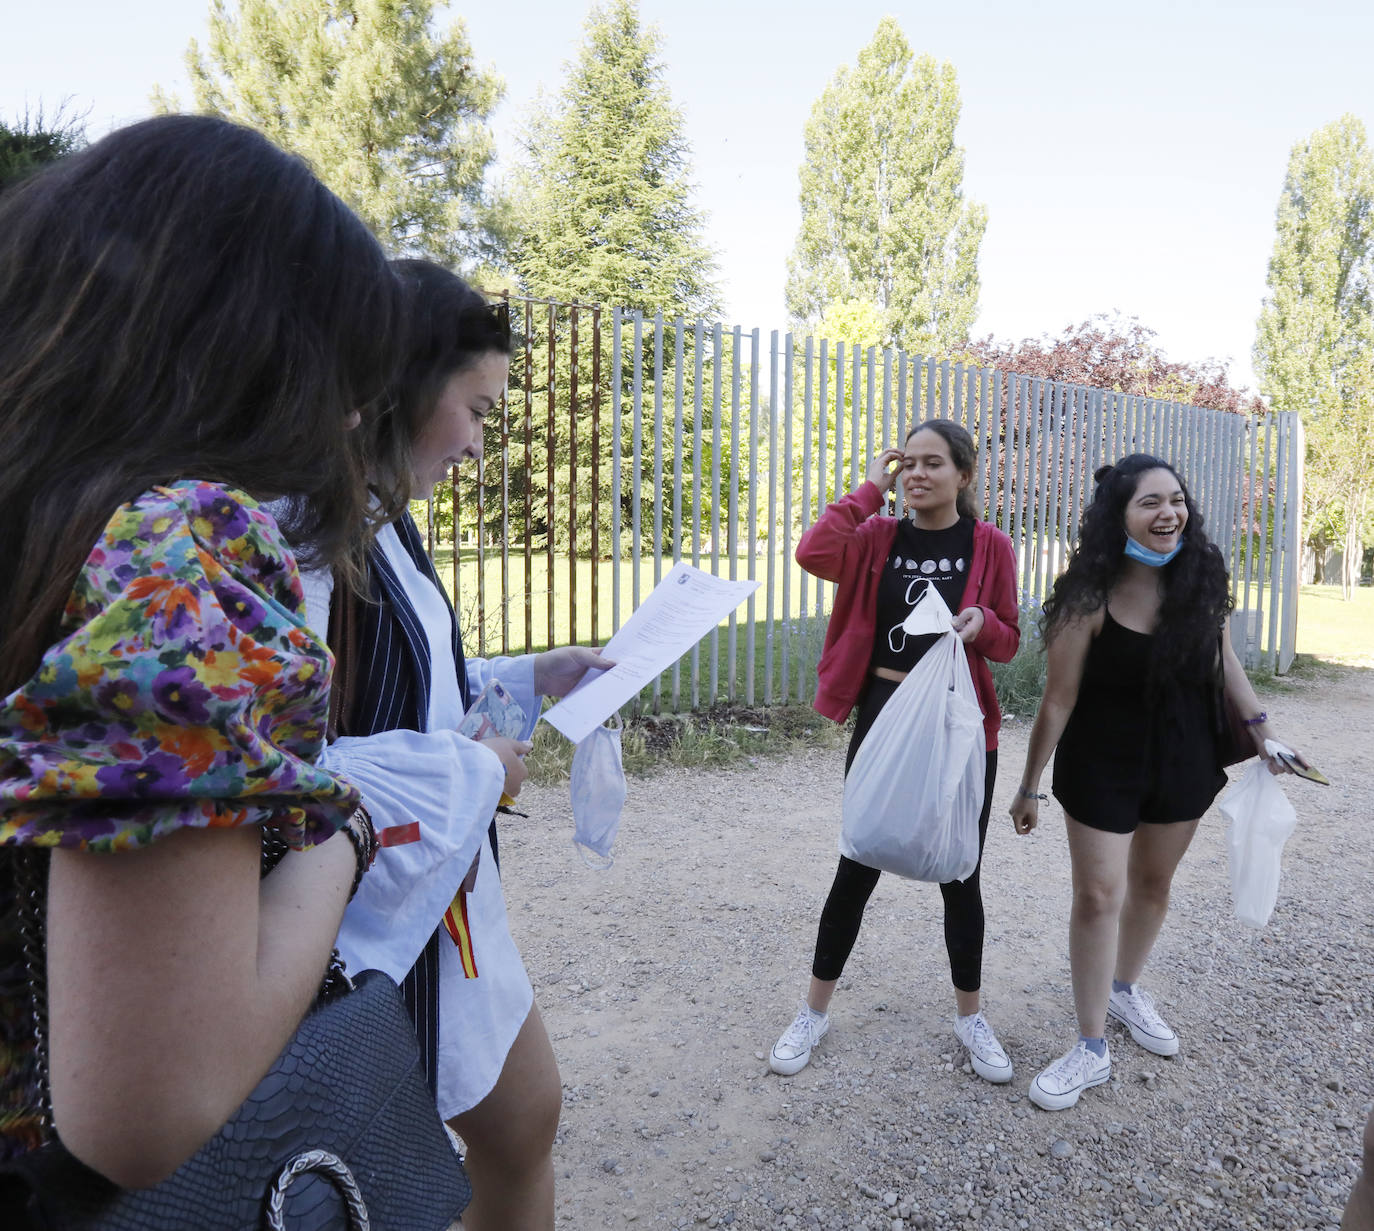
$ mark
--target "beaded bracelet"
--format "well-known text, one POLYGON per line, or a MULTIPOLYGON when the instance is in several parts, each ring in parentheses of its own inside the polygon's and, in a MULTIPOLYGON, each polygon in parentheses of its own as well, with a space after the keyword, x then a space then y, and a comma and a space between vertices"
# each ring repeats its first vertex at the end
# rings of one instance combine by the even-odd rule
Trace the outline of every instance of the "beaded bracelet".
POLYGON ((378 848, 378 839, 369 812, 360 803, 343 827, 343 831, 353 847, 356 861, 356 869, 349 895, 349 902, 355 896, 364 874, 372 864, 378 848))
POLYGON ((1018 786, 1017 792, 1018 796, 1028 799, 1034 799, 1040 801, 1045 801, 1049 798, 1046 794, 1029 791, 1022 787, 1018 786))
POLYGON ((1266 723, 1268 719, 1267 713, 1261 712, 1255 716, 1242 720, 1244 727, 1257 726, 1266 723))

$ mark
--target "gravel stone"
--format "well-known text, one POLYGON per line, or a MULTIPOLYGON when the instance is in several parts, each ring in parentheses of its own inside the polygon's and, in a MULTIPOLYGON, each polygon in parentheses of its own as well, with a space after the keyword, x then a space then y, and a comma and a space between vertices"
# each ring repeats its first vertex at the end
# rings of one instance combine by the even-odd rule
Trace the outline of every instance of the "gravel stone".
POLYGON ((1067 1226, 1119 1231, 1288 1231, 1335 1228, 1358 1166, 1361 1130, 1374 1097, 1374 935, 1366 908, 1374 878, 1374 778, 1365 769, 1374 717, 1374 669, 1298 674, 1261 698, 1282 738, 1309 753, 1333 781, 1330 789, 1282 778, 1300 825, 1285 849, 1277 908, 1267 928, 1255 932, 1233 917, 1224 817, 1206 814, 1174 881, 1171 910, 1141 981, 1182 1040, 1180 1055, 1167 1061, 1140 1049, 1117 1023, 1107 1023, 1115 1074, 1065 1112, 1043 1112, 1024 1097, 1031 1078, 1073 1042, 1075 1026, 1067 947, 1070 883, 1062 811, 1047 801, 1036 833, 1017 839, 1005 814, 1025 752, 1029 720, 1005 723, 981 880, 987 918, 982 1007, 1017 1069, 1013 1083, 993 1087, 968 1072, 949 1025, 953 1011, 938 889, 884 874, 869 901, 860 940, 834 995, 829 1031, 802 1072, 782 1079, 766 1071, 766 1056, 806 989, 817 918, 834 873, 843 779, 844 740, 724 769, 674 769, 631 780, 611 869, 589 871, 574 851, 568 787, 524 786, 518 804, 529 819, 502 818, 502 876, 513 934, 524 958, 565 1084, 554 1153, 558 1226, 833 1231, 1039 1231, 1067 1226))

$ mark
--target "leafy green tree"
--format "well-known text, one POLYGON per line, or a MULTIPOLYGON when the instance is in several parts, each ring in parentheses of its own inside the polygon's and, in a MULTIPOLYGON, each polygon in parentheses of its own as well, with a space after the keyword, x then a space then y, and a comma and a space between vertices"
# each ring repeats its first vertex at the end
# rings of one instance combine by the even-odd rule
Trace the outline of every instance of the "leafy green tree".
POLYGON ((977 257, 987 220, 983 206, 963 199, 963 152, 954 139, 961 106, 954 68, 927 55, 915 56, 895 19, 881 20, 872 41, 860 51, 855 67, 842 66, 814 105, 805 129, 806 156, 800 171, 801 226, 789 265, 787 303, 796 324, 813 328, 831 304, 854 299, 872 300, 882 317, 883 343, 915 352, 946 352, 963 342, 976 314, 979 288, 977 257))
POLYGON ((692 318, 713 314, 718 306, 714 259, 703 238, 704 216, 692 203, 690 152, 680 113, 671 101, 657 27, 642 25, 635 0, 609 0, 588 14, 583 44, 555 102, 535 110, 525 141, 525 166, 519 179, 523 204, 516 265, 529 293, 565 301, 614 305, 692 318))
POLYGON ((822 314, 816 330, 817 337, 844 342, 864 348, 883 345, 885 330, 881 311, 871 299, 852 298, 828 304, 822 314))
MULTIPOLYGON (((681 115, 670 98, 658 29, 643 24, 634 0, 608 0, 590 11, 581 47, 556 97, 535 109, 524 142, 524 161, 517 178, 518 228, 514 262, 527 293, 563 302, 604 305, 601 355, 603 456, 609 454, 611 357, 610 307, 641 309, 646 316, 641 353, 645 395, 641 413, 652 417, 653 313, 663 311, 667 339, 677 315, 691 322, 714 315, 719 307, 714 258, 703 237, 705 218, 692 202, 691 158, 681 115)), ((622 502, 619 511, 610 508, 611 466, 600 468, 600 492, 580 494, 576 503, 579 544, 587 543, 592 498, 600 502, 602 527, 615 515, 628 522, 631 490, 647 491, 654 478, 647 451, 640 474, 634 473, 631 445, 633 346, 627 324, 623 352, 622 502)), ((580 482, 590 476, 590 339, 585 312, 579 350, 583 364, 577 406, 573 406, 580 482)), ((665 344, 665 404, 671 408, 677 380, 686 380, 684 406, 693 407, 692 371, 675 372, 671 340, 665 344)), ((554 443, 557 475, 568 474, 570 431, 565 420, 554 443)), ((565 490, 555 502, 555 518, 565 517, 571 503, 565 490)), ((542 314, 538 314, 539 348, 547 346, 542 314)), ((560 322, 555 331, 560 345, 567 341, 566 325, 560 322)), ((695 508, 696 493, 685 502, 695 508)))
POLYGON ((1343 545, 1343 589, 1347 598, 1358 576, 1361 539, 1368 534, 1374 478, 1374 210, 1374 159, 1363 123, 1351 114, 1323 127, 1293 147, 1277 209, 1275 242, 1269 265, 1266 297, 1259 317, 1254 355, 1262 390, 1277 409, 1301 412, 1307 436, 1306 496, 1309 540, 1320 552, 1339 540, 1343 545))
MULTIPOLYGON (((692 524, 728 526, 729 493, 736 480, 735 451, 741 475, 747 470, 751 432, 767 430, 766 412, 755 409, 750 337, 742 335, 737 349, 732 331, 722 331, 718 349, 710 326, 703 330, 698 386, 694 322, 684 320, 683 363, 675 362, 675 319, 663 322, 661 389, 662 432, 655 432, 655 322, 643 320, 639 400, 634 399, 634 328, 628 319, 621 324, 621 505, 613 508, 611 311, 601 311, 602 355, 599 370, 599 418, 593 450, 594 411, 592 313, 586 308, 554 307, 553 421, 549 421, 549 318, 541 303, 532 314, 528 352, 522 344, 514 359, 507 403, 509 473, 503 491, 495 440, 489 436, 483 524, 488 543, 498 543, 504 503, 511 540, 545 543, 551 531, 559 552, 570 550, 574 512, 577 555, 590 554, 593 504, 597 505, 600 555, 608 553, 614 519, 629 527, 636 492, 643 511, 641 534, 652 543, 651 510, 656 491, 662 492, 665 505, 660 541, 665 551, 673 548, 670 508, 674 490, 677 441, 681 440, 681 523, 686 544, 692 524), (524 466, 526 355, 530 360, 530 466, 524 466), (577 394, 572 391, 570 321, 574 311, 578 313, 577 394), (636 469, 633 448, 635 414, 640 417, 641 456, 636 469), (736 354, 739 368, 738 411, 734 410, 736 354), (656 477, 654 458, 657 444, 661 470, 656 477), (571 481, 574 451, 576 458, 576 488, 571 481), (682 406, 681 432, 677 427, 678 401, 682 406), (553 458, 552 491, 549 476, 550 452, 553 458), (699 387, 702 405, 699 417, 696 404, 699 387), (593 453, 598 476, 593 486, 593 453)), ((476 530, 477 486, 475 467, 459 471, 461 532, 476 530)), ((736 502, 747 518, 747 497, 742 488, 736 502)), ((762 352, 760 380, 766 382, 766 351, 762 352)), ((523 325, 523 305, 517 300, 517 325, 523 325)))
MULTIPOLYGON (((198 109, 250 125, 309 160, 327 184, 360 213, 395 252, 431 257, 468 270, 496 259, 502 232, 484 184, 494 150, 487 120, 504 87, 498 76, 477 67, 463 21, 435 28, 436 0, 231 0, 211 0, 207 47, 191 41, 186 60, 198 109)), ((154 101, 165 109, 177 110, 177 101, 158 92, 154 101)))
POLYGON ((69 112, 65 101, 51 118, 45 118, 41 106, 33 116, 27 111, 11 125, 0 120, 0 193, 46 164, 52 162, 85 145, 84 115, 75 115, 69 112))

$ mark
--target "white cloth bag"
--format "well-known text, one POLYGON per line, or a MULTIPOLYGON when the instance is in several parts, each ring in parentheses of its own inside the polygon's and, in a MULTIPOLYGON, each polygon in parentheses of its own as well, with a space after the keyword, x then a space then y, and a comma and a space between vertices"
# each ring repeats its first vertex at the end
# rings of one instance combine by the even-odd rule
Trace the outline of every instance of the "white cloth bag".
POLYGON ((1230 821, 1228 840, 1230 872, 1235 912, 1240 921, 1254 928, 1263 928, 1267 923, 1276 903, 1283 846, 1296 827, 1297 814, 1264 760, 1253 763, 1225 793, 1219 803, 1220 810, 1230 821))
POLYGON ((965 879, 976 869, 979 854, 978 823, 983 804, 985 769, 983 720, 962 643, 951 627, 949 610, 932 585, 926 598, 923 626, 908 632, 944 632, 898 687, 871 726, 855 757, 845 781, 840 853, 861 864, 914 879, 941 883, 965 879))

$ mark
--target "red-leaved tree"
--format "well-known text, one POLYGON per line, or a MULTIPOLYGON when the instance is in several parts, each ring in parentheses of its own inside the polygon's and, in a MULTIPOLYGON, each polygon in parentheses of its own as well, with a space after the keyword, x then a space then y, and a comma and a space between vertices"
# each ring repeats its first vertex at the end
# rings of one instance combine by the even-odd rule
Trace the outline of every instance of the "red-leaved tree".
POLYGON ((988 337, 968 343, 967 358, 980 365, 1039 378, 1061 381, 1242 414, 1262 413, 1266 406, 1251 390, 1232 387, 1222 362, 1209 358, 1193 363, 1170 362, 1155 343, 1157 334, 1134 317, 1124 318, 1099 314, 1053 338, 1025 339, 1015 344, 988 337))

